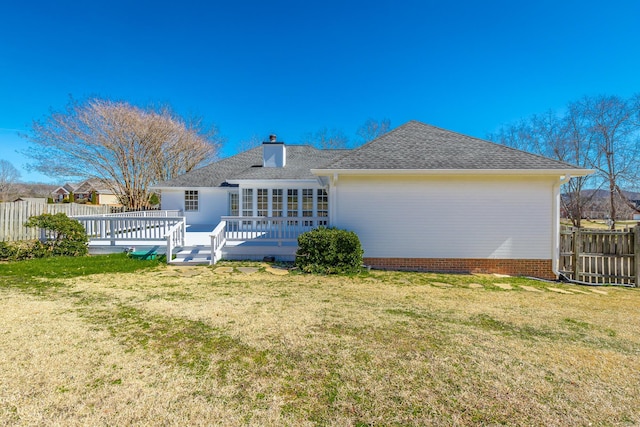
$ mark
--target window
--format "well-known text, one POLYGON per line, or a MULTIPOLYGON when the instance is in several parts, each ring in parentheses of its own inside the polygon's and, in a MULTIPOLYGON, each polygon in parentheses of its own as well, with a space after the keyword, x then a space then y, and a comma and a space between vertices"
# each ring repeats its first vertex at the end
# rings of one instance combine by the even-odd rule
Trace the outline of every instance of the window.
MULTIPOLYGON (((287 189, 287 217, 298 217, 298 189, 287 189)), ((298 221, 288 221, 287 224, 290 225, 298 225, 298 221)))
POLYGON ((257 216, 268 216, 268 197, 269 189, 257 189, 257 216))
POLYGON ((283 189, 272 189, 272 217, 282 217, 283 209, 283 189))
POLYGON ((298 189, 287 189, 287 217, 298 217, 298 189))
POLYGON ((302 189, 302 217, 313 217, 313 189, 302 189))
MULTIPOLYGON (((326 190, 322 189, 317 189, 317 217, 328 217, 328 194, 326 190)), ((319 220, 317 225, 328 226, 328 221, 326 220, 319 220)))
POLYGON ((253 216, 253 189, 242 189, 242 216, 249 217, 253 216))
POLYGON ((230 193, 229 196, 229 215, 232 216, 238 216, 239 214, 239 194, 237 193, 230 193))
MULTIPOLYGON (((302 217, 313 217, 313 207, 314 199, 313 195, 314 189, 302 189, 302 217)), ((313 226, 313 221, 304 221, 303 224, 305 226, 313 226)))
POLYGON ((199 209, 198 191, 196 190, 186 190, 185 193, 185 211, 189 212, 198 211, 199 209))

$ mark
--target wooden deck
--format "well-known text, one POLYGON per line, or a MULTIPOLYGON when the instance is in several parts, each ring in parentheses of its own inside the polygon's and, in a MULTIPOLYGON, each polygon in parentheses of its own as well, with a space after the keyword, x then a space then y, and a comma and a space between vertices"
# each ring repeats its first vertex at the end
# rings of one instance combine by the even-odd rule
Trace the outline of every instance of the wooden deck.
POLYGON ((261 260, 268 256, 281 261, 294 261, 297 248, 297 235, 327 222, 327 218, 278 218, 256 217, 227 217, 219 224, 209 224, 187 225, 184 217, 172 212, 157 211, 152 214, 139 215, 123 214, 75 217, 84 225, 90 240, 89 251, 93 254, 122 252, 126 250, 145 251, 153 251, 159 254, 168 254, 169 262, 193 264, 214 263, 220 259, 237 260, 261 260))

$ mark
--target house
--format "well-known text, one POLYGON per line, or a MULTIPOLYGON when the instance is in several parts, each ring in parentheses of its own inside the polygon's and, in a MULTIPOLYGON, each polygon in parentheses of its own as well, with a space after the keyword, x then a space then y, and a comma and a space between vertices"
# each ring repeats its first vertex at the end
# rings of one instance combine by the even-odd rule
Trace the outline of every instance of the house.
POLYGON ((56 189, 52 192, 52 197, 55 203, 61 203, 65 200, 68 200, 71 194, 73 194, 75 203, 91 203, 99 205, 109 205, 116 206, 121 204, 117 194, 114 193, 102 180, 95 178, 90 178, 78 184, 67 183, 63 186, 56 189))
POLYGON ((66 183, 62 186, 57 188, 51 193, 54 203, 62 203, 64 200, 69 198, 70 194, 74 192, 76 186, 70 183, 66 183))
POLYGON ((363 246, 365 264, 378 268, 411 269, 450 272, 484 272, 552 278, 557 277, 560 199, 560 185, 573 176, 582 176, 591 172, 572 165, 414 121, 411 121, 354 150, 319 150, 309 146, 287 145, 273 137, 261 146, 235 155, 155 186, 162 194, 162 209, 183 209, 187 224, 215 226, 223 220, 228 233, 245 232, 244 240, 274 239, 276 223, 280 233, 323 225, 351 230, 357 233, 363 246))

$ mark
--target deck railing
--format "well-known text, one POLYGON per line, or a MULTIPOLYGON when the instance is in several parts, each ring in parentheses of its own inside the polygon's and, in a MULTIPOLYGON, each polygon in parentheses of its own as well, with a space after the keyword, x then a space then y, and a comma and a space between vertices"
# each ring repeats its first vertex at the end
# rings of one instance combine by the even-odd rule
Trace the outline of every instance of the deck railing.
POLYGON ((103 216, 116 217, 139 218, 139 217, 146 218, 164 218, 179 217, 183 217, 184 215, 182 210, 144 210, 142 211, 132 211, 106 214, 103 216))
POLYGON ((221 259, 222 255, 222 249, 226 243, 226 221, 222 220, 218 226, 212 231, 211 238, 211 255, 210 264, 213 265, 217 263, 217 261, 221 259))
POLYGON ((166 262, 169 264, 173 257, 173 250, 177 247, 185 245, 186 222, 183 220, 173 225, 168 231, 165 235, 166 243, 167 241, 166 258, 166 262))
POLYGON ((299 235, 305 232, 321 226, 326 226, 328 223, 328 217, 251 217, 223 216, 222 219, 226 224, 225 236, 227 241, 241 241, 256 240, 261 241, 276 242, 280 245, 285 242, 296 242, 299 235))
MULTIPOLYGON (((116 245, 117 241, 151 241, 166 240, 167 236, 170 232, 174 232, 173 227, 180 223, 184 229, 185 217, 178 216, 132 216, 131 212, 124 214, 111 214, 92 216, 76 216, 72 217, 83 225, 90 240, 110 242, 111 245, 116 245)), ((182 230, 182 239, 184 242, 184 230, 182 230)))

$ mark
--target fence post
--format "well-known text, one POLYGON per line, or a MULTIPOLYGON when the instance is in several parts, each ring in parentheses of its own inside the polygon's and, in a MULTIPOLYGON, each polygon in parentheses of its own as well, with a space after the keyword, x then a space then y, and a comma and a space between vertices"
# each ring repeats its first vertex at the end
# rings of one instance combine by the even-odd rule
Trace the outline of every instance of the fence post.
POLYGON ((573 243, 573 269, 574 267, 573 276, 573 280, 579 281, 582 270, 582 259, 581 255, 582 249, 582 234, 580 228, 574 228, 572 233, 573 243))
POLYGON ((115 218, 109 218, 107 222, 109 224, 110 240, 110 244, 111 246, 115 246, 116 242, 114 219, 115 218))
POLYGON ((634 272, 635 280, 634 287, 640 287, 640 232, 638 232, 638 228, 640 225, 638 225, 631 230, 634 235, 634 246, 633 250, 634 258, 634 272))

